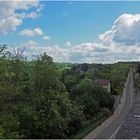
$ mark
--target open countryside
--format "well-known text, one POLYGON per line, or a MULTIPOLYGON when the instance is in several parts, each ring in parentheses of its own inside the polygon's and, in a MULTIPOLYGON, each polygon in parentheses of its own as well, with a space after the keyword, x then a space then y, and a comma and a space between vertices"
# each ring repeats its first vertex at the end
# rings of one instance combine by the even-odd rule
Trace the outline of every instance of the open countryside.
POLYGON ((140 28, 140 2, 122 1, 54 1, 41 1, 37 0, 17 1, 2 1, 0 3, 0 93, 0 139, 140 139, 140 60, 140 28))

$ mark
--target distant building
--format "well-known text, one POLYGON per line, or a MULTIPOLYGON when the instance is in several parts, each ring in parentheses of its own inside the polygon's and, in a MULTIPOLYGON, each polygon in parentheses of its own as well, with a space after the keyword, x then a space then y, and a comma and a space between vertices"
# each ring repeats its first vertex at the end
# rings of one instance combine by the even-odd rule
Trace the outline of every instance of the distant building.
POLYGON ((100 79, 99 79, 95 80, 95 82, 96 84, 101 86, 105 89, 110 93, 111 91, 111 85, 110 80, 100 79))

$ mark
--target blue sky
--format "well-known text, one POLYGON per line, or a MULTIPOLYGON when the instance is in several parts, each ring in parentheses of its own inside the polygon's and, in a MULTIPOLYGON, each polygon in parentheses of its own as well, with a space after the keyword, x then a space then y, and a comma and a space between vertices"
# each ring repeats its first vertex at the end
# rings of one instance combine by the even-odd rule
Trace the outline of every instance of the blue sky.
MULTIPOLYGON (((51 36, 51 40, 47 42, 48 45, 52 44, 56 44, 63 45, 66 40, 68 40, 74 43, 75 44, 84 42, 88 41, 92 41, 98 39, 98 35, 105 32, 105 31, 110 29, 115 19, 124 13, 140 13, 140 2, 122 2, 118 1, 114 2, 110 1, 109 2, 103 1, 105 2, 99 1, 100 2, 94 1, 87 2, 85 1, 81 2, 59 1, 41 1, 41 2, 44 6, 40 13, 39 17, 33 20, 34 19, 24 19, 23 22, 24 22, 21 26, 17 27, 17 32, 13 32, 8 36, 1 36, 0 41, 3 43, 14 44, 12 45, 17 44, 28 40, 30 38, 17 35, 18 31, 18 30, 22 30, 26 28, 31 28, 40 27, 46 34, 50 34, 51 36)), ((30 39, 36 39, 34 40, 38 41, 44 45, 46 45, 46 42, 41 40, 39 37, 34 37, 30 39)))
MULTIPOLYGON (((114 57, 111 62, 123 60, 125 61, 129 60, 140 59, 135 54, 139 49, 139 39, 138 35, 140 30, 134 29, 139 27, 139 20, 136 19, 140 17, 140 2, 124 1, 125 2, 118 1, 112 2, 114 1, 88 1, 79 2, 69 1, 43 1, 33 0, 27 3, 22 1, 17 4, 17 2, 7 2, 1 1, 0 11, 1 13, 1 21, 7 21, 6 26, 0 24, 0 40, 1 44, 6 43, 11 47, 11 45, 16 47, 29 45, 36 50, 37 45, 41 49, 40 53, 44 51, 48 51, 48 54, 52 56, 56 56, 57 51, 64 52, 65 55, 60 59, 61 55, 59 58, 53 58, 57 61, 83 62, 92 62, 93 59, 88 58, 88 53, 83 55, 82 51, 86 51, 89 50, 93 51, 93 56, 96 56, 95 48, 99 50, 101 54, 97 54, 96 62, 108 62, 108 59, 102 60, 101 58, 104 50, 109 48, 109 49, 120 52, 120 56, 117 52, 115 59, 114 57), (130 30, 128 34, 130 33, 130 37, 125 35, 129 29, 129 27, 124 30, 123 26, 127 28, 126 21, 132 21, 131 28, 136 30, 130 30), (122 52, 129 46, 130 51, 129 49, 128 55, 124 59, 122 52), (9 14, 3 15, 5 14, 4 10, 9 9, 13 9, 7 13, 9 14), (133 49, 134 57, 130 57, 130 53, 133 49), (76 48, 77 53, 75 54, 70 52, 76 48), (136 31, 137 36, 135 38, 131 38, 136 31), (12 16, 10 20, 11 24, 9 24, 8 17, 12 16), (134 25, 135 21, 137 22, 137 26, 134 25), (115 25, 115 29, 112 29, 113 25, 115 25), (107 31, 111 32, 106 35, 105 32, 109 32, 107 31), (68 50, 64 50, 68 48, 68 47, 72 47, 68 50), (6 7, 3 10, 3 5, 6 7), (119 22, 115 23, 116 19, 119 22), (18 5, 22 5, 20 8, 18 5), (66 56, 67 54, 67 58, 63 58, 66 56), (88 49, 91 47, 93 49, 88 49), (21 15, 23 16, 21 19, 21 15), (13 21, 18 20, 15 22, 13 21)), ((27 49, 27 54, 32 51, 27 48, 27 49)), ((116 55, 112 54, 109 56, 112 57, 111 55, 116 55)), ((92 54, 89 55, 92 57, 92 54)))

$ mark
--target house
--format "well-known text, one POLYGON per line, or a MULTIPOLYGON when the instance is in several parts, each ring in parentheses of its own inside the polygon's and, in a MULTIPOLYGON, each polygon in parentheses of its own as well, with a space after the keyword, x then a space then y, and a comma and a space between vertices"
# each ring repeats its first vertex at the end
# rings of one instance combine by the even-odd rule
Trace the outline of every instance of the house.
POLYGON ((110 93, 111 91, 111 85, 110 80, 102 79, 99 79, 95 80, 95 82, 96 84, 101 86, 105 89, 110 93))

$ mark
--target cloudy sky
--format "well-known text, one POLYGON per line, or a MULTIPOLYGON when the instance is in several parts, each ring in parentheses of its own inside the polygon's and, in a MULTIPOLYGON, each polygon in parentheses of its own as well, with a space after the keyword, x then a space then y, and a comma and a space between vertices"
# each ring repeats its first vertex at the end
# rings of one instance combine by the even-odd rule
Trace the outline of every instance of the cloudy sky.
POLYGON ((86 2, 86 1, 81 2, 67 1, 62 2, 58 1, 40 1, 36 0, 24 1, 19 0, 13 1, 0 1, 0 44, 7 44, 9 50, 17 49, 15 48, 25 49, 24 54, 28 59, 32 59, 34 55, 42 54, 44 52, 53 57, 54 61, 61 62, 76 62, 81 63, 85 62, 92 63, 113 63, 119 61, 135 61, 140 60, 140 1, 135 2, 129 1, 123 1, 125 2, 117 1, 116 2, 110 1, 99 2, 95 1, 86 2))

